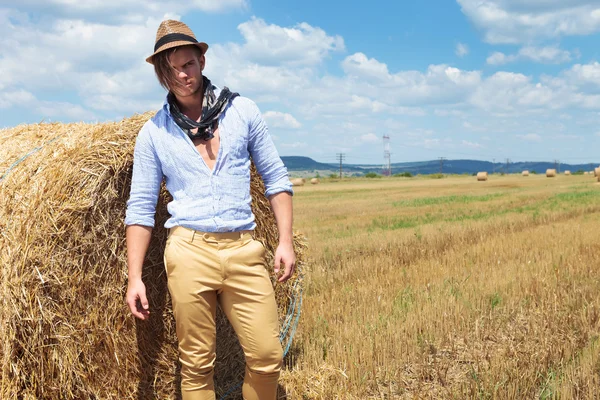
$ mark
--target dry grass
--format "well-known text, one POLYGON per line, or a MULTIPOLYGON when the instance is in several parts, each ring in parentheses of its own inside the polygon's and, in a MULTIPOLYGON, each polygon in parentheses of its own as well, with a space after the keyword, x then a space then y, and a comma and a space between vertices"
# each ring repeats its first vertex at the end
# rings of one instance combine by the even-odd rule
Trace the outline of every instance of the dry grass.
MULTIPOLYGON (((600 328, 597 228, 600 218, 600 187, 587 176, 528 177, 495 176, 484 185, 467 176, 436 179, 321 180, 321 184, 295 187, 295 226, 307 236, 311 248, 300 330, 282 376, 284 390, 291 399, 433 399, 600 398, 599 332, 600 328)), ((125 278, 122 227, 110 221, 121 219, 130 166, 121 153, 130 151, 132 129, 114 125, 110 130, 89 128, 79 150, 68 138, 83 127, 70 125, 57 140, 11 173, 0 197, 0 256, 3 264, 0 345, 2 356, 1 398, 153 398, 170 398, 177 380, 172 327, 164 288, 153 287, 155 299, 163 303, 153 326, 133 322, 122 300, 125 278), (70 184, 55 185, 54 176, 68 176, 70 184)), ((27 131, 0 131, 0 172, 7 170, 21 154, 54 139, 31 128, 27 131)), ((160 253, 152 253, 146 273, 161 277, 160 253)), ((259 228, 272 243, 272 219, 264 218, 259 228)), ((253 205, 264 211, 265 202, 253 205)))
POLYGON ((543 175, 532 175, 526 181, 514 176, 496 177, 483 187, 469 177, 435 180, 323 181, 320 185, 297 188, 295 198, 295 225, 306 234, 311 244, 311 266, 301 323, 300 352, 282 378, 291 398, 307 399, 424 398, 468 398, 495 399, 540 398, 588 399, 600 397, 600 366, 598 336, 600 328, 600 283, 597 278, 600 258, 597 248, 597 227, 600 220, 600 188, 584 176, 560 177, 548 181, 543 175))

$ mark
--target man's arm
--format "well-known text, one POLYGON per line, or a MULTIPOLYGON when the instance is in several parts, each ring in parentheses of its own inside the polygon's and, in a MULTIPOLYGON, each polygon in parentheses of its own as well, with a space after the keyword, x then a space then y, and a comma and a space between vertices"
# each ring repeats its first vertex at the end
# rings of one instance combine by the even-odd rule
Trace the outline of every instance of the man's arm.
POLYGON ((284 273, 278 278, 278 282, 284 282, 290 278, 295 267, 296 259, 293 248, 292 217, 292 198, 293 192, 286 168, 280 158, 273 142, 269 135, 267 126, 255 103, 251 102, 247 105, 250 115, 249 129, 250 128, 248 149, 257 169, 265 184, 265 194, 269 201, 275 217, 279 234, 279 244, 275 253, 274 268, 276 273, 280 272, 281 262, 285 265, 284 273))
POLYGON ((162 168, 153 146, 147 123, 140 132, 136 140, 130 195, 127 205, 125 221, 126 226, 126 237, 128 272, 128 287, 126 300, 131 312, 134 316, 143 320, 147 319, 149 315, 149 307, 147 299, 145 286, 142 280, 142 268, 145 255, 149 245, 155 220, 156 205, 158 200, 162 178, 162 168))
POLYGON ((279 243, 275 253, 274 268, 276 274, 279 273, 282 262, 285 267, 284 273, 278 279, 279 282, 286 282, 292 275, 295 267, 296 259, 293 246, 293 233, 292 229, 293 221, 293 215, 292 196, 287 192, 281 192, 268 197, 272 209, 275 216, 279 234, 279 243))
POLYGON ((128 287, 126 296, 126 300, 131 312, 136 317, 145 321, 149 316, 149 305, 147 299, 145 286, 142 280, 142 269, 143 263, 151 238, 152 228, 140 225, 129 225, 126 229, 127 263, 128 263, 128 287))

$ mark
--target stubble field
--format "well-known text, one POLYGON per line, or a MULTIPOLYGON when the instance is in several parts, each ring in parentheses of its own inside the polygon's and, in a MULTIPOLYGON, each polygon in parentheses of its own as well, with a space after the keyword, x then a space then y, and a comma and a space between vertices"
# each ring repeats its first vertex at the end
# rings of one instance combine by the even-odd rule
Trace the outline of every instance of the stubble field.
POLYGON ((306 282, 300 330, 281 382, 292 399, 361 399, 372 398, 501 399, 600 398, 600 250, 598 232, 600 224, 600 187, 591 176, 491 176, 488 182, 477 182, 474 177, 424 178, 391 178, 332 181, 295 188, 294 207, 295 228, 305 234, 309 239, 311 269, 306 282))

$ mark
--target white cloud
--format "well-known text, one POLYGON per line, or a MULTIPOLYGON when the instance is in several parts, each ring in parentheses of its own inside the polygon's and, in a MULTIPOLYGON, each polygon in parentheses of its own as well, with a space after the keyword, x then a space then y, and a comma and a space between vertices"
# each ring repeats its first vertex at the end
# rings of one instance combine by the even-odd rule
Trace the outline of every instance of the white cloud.
POLYGON ((465 147, 473 149, 479 149, 484 148, 484 146, 478 143, 472 142, 466 140, 462 140, 461 144, 464 148, 465 147))
POLYGON ((21 106, 25 105, 32 104, 36 101, 35 96, 31 93, 22 89, 9 92, 0 92, 0 109, 13 107, 14 106, 21 106))
POLYGON ((558 139, 569 140, 581 140, 584 138, 580 135, 570 134, 558 134, 554 136, 554 137, 558 139))
POLYGON ((304 142, 294 142, 292 143, 282 143, 281 146, 287 148, 295 149, 299 149, 308 147, 308 144, 304 142))
POLYGON ((96 119, 96 115, 92 112, 84 108, 80 105, 67 102, 57 101, 41 101, 34 96, 36 95, 24 90, 18 90, 13 92, 4 92, 0 93, 0 109, 12 108, 13 107, 22 110, 35 110, 41 119, 49 120, 55 118, 66 117, 73 120, 89 120, 96 119))
POLYGON ((262 114, 267 123, 268 123, 269 127, 276 128, 293 129, 298 129, 303 125, 295 119, 291 114, 275 111, 268 111, 262 114))
POLYGON ((502 65, 515 60, 515 56, 508 56, 501 52, 493 52, 486 60, 487 64, 494 65, 502 65))
MULTIPOLYGON (((600 62, 594 62, 589 64, 577 64, 572 66, 571 69, 564 72, 564 77, 567 83, 589 91, 590 87, 600 87, 600 62)), ((553 79, 552 81, 556 84, 565 84, 559 79, 553 79)))
POLYGON ((540 135, 532 133, 528 134, 522 135, 516 135, 516 137, 523 140, 524 141, 529 142, 538 143, 542 142, 542 139, 540 135))
POLYGON ((403 135, 405 135, 409 137, 420 138, 424 137, 425 136, 430 136, 434 134, 435 132, 430 129, 426 129, 418 128, 411 131, 403 132, 403 135))
POLYGON ((381 141, 381 140, 376 134, 372 133, 368 133, 368 134, 361 135, 360 140, 365 143, 377 143, 381 141))
POLYGON ((526 59, 536 62, 551 64, 557 64, 566 62, 571 61, 571 52, 564 50, 554 46, 539 47, 527 46, 519 49, 519 56, 526 59))
POLYGON ((142 2, 135 0, 23 0, 18 2, 11 2, 10 7, 26 11, 35 10, 42 12, 47 16, 54 16, 60 18, 84 18, 91 21, 101 21, 109 23, 120 22, 141 23, 150 15, 165 15, 170 16, 196 10, 209 13, 218 13, 249 8, 248 0, 193 0, 184 2, 171 0, 158 1, 154 0, 147 0, 142 2))
POLYGON ((321 81, 320 85, 323 90, 330 93, 332 98, 326 101, 339 99, 339 90, 346 90, 361 94, 391 106, 419 106, 424 103, 433 104, 445 104, 454 102, 465 98, 466 94, 481 82, 481 71, 467 71, 441 64, 429 66, 426 71, 401 71, 391 74, 387 65, 365 55, 360 52, 348 57, 342 62, 342 66, 347 75, 347 79, 342 80, 330 77, 321 81))
POLYGON ((268 65, 279 65, 283 63, 295 65, 311 65, 320 63, 333 51, 344 51, 344 42, 341 36, 330 36, 323 30, 305 23, 301 23, 291 28, 282 27, 274 24, 267 24, 263 19, 253 18, 237 26, 245 41, 243 46, 229 44, 230 50, 239 52, 241 56, 248 60, 268 65))
POLYGON ((536 40, 575 35, 585 35, 600 31, 600 8, 597 0, 573 0, 569 1, 559 0, 457 0, 463 12, 484 34, 484 38, 486 42, 497 44, 501 43, 510 44, 524 43, 536 40))
POLYGON ((531 112, 542 109, 548 110, 557 109, 573 104, 574 99, 570 94, 541 83, 534 83, 531 78, 519 73, 505 72, 497 72, 482 83, 473 93, 469 100, 471 104, 479 108, 495 113, 510 112, 514 113, 531 112))
POLYGON ((97 117, 94 113, 77 104, 73 104, 68 102, 54 102, 45 101, 38 103, 37 108, 39 114, 46 118, 52 118, 60 120, 60 119, 65 117, 72 120, 87 120, 87 121, 96 119, 97 117))
POLYGON ((455 53, 457 56, 462 58, 463 57, 469 54, 469 49, 468 45, 462 43, 458 43, 456 46, 455 53))
POLYGON ((532 46, 525 46, 520 49, 517 54, 507 55, 501 52, 494 52, 486 60, 487 64, 494 65, 501 65, 516 61, 523 60, 547 64, 559 64, 571 61, 572 57, 571 52, 559 48, 555 46, 536 47, 532 46))
POLYGON ((345 73, 349 75, 359 77, 373 78, 377 80, 389 79, 390 77, 387 65, 372 58, 368 58, 364 53, 356 53, 347 57, 346 57, 342 63, 342 67, 345 73))
POLYGON ((442 143, 440 139, 434 138, 436 139, 425 139, 421 142, 421 146, 428 149, 435 148, 439 148, 442 143))
POLYGON ((463 117, 466 115, 464 111, 459 110, 447 109, 438 109, 436 108, 433 113, 437 116, 446 117, 450 116, 457 117, 463 117))
MULTIPOLYGON (((318 152, 331 155, 339 151, 340 141, 350 133, 356 140, 342 145, 358 151, 362 143, 378 143, 381 132, 389 132, 393 145, 410 146, 441 156, 445 150, 481 147, 500 149, 499 138, 519 132, 525 126, 530 135, 521 135, 520 140, 535 141, 541 133, 545 137, 562 133, 577 134, 577 123, 582 109, 589 109, 590 120, 597 121, 597 115, 590 115, 600 110, 600 63, 577 64, 557 74, 529 76, 516 72, 499 71, 491 75, 478 70, 466 70, 443 64, 434 64, 415 70, 404 70, 361 52, 345 55, 343 38, 306 23, 278 26, 253 17, 239 26, 240 40, 229 43, 212 43, 207 58, 206 74, 215 84, 229 88, 253 99, 265 110, 264 116, 270 127, 287 129, 277 144, 291 153, 318 152), (308 145, 297 129, 313 132, 320 144, 318 150, 308 145), (475 132, 486 132, 487 139, 463 140, 466 129, 475 132), (342 72, 335 75, 325 61, 338 56, 342 72), (442 129, 446 138, 436 138, 435 131, 442 129), (564 128, 550 128, 562 121, 566 121, 564 128)), ((0 13, 0 105, 3 115, 11 115, 13 110, 32 109, 35 116, 57 119, 108 119, 157 108, 161 105, 164 95, 144 58, 151 49, 156 29, 161 19, 153 14, 143 19, 117 17, 113 20, 80 16, 40 18, 31 13, 2 9, 0 13), (61 101, 55 102, 46 101, 48 92, 61 101), (23 74, 23 66, 37 66, 23 74)), ((524 44, 515 54, 493 53, 489 62, 496 65, 519 60, 547 63, 577 58, 576 52, 563 50, 556 46, 544 46, 535 41, 524 44)))

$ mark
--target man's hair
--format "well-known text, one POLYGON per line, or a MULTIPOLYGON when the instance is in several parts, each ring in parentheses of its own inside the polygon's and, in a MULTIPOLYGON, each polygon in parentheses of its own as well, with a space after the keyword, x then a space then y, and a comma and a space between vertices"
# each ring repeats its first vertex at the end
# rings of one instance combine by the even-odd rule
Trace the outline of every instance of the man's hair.
MULTIPOLYGON (((176 70, 171 65, 169 61, 170 56, 177 51, 177 49, 184 46, 178 46, 161 52, 155 55, 152 60, 157 78, 162 87, 169 91, 180 85, 176 78, 176 70)), ((191 45, 199 59, 202 55, 202 51, 197 46, 191 45)))

